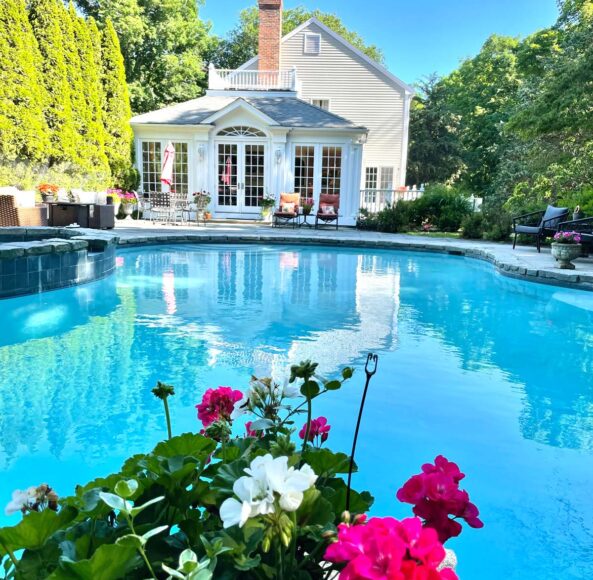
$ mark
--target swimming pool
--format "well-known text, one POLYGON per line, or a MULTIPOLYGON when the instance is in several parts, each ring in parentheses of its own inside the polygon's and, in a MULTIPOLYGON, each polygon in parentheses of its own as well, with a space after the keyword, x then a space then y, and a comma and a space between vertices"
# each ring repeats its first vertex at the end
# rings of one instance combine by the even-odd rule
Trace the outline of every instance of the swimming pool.
MULTIPOLYGON (((175 385, 177 394, 171 402, 174 432, 197 430, 194 406, 205 389, 223 384, 245 389, 250 373, 284 376, 289 363, 312 357, 327 375, 348 364, 361 370, 346 388, 321 400, 313 414, 327 416, 332 427, 330 446, 348 452, 362 384, 362 367, 368 351, 380 354, 379 371, 372 384, 361 432, 355 488, 371 490, 376 498, 374 513, 407 517, 410 508, 395 500, 396 489, 424 463, 440 453, 459 463, 467 478, 462 482, 481 511, 486 528, 466 531, 448 544, 459 553, 461 579, 590 578, 593 574, 593 505, 590 500, 593 455, 593 294, 502 278, 490 265, 466 258, 403 252, 285 246, 230 246, 180 245, 120 250, 116 276, 87 285, 0 302, 0 499, 9 500, 11 490, 47 481, 63 495, 71 493, 75 484, 116 470, 129 454, 148 450, 165 435, 161 404, 149 392, 158 379, 175 385)), ((6 518, 2 512, 1 524, 18 522, 18 516, 6 518)))

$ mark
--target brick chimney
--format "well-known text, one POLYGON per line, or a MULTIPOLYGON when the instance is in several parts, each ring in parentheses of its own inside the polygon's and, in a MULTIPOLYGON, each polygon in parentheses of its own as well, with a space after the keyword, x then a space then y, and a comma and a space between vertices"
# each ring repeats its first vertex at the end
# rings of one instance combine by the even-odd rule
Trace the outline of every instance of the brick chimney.
POLYGON ((280 58, 282 27, 282 18, 283 0, 259 0, 259 17, 260 21, 259 36, 259 71, 280 71, 280 58))

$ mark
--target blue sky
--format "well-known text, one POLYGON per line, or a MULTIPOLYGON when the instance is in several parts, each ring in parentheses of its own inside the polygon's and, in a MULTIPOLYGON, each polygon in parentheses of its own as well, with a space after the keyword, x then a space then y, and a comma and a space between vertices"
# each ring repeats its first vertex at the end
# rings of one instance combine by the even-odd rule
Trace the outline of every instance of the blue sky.
MULTIPOLYGON (((361 34, 366 41, 377 45, 384 51, 388 68, 403 80, 410 83, 432 72, 445 74, 453 70, 462 59, 476 54, 487 37, 493 33, 514 36, 525 36, 541 28, 549 26, 555 22, 557 15, 556 0, 367 0, 362 2, 357 0, 285 0, 285 7, 290 8, 303 5, 312 10, 317 9, 338 14, 347 26, 361 34)), ((207 0, 201 11, 201 17, 212 22, 214 33, 223 35, 236 24, 241 9, 256 4, 256 0, 207 0)))

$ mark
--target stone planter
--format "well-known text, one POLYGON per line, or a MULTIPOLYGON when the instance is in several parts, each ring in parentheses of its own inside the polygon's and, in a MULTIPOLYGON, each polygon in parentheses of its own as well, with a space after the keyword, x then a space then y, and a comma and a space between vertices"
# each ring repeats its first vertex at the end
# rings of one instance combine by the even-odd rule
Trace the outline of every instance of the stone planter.
POLYGON ((575 269, 575 266, 571 262, 575 259, 581 256, 582 249, 580 244, 573 244, 551 243, 551 253, 558 263, 557 267, 561 269, 575 269))
POLYGON ((47 203, 51 202, 55 202, 55 195, 53 194, 47 194, 43 193, 41 194, 42 200, 43 202, 47 203))
POLYGON ((272 221, 273 212, 273 208, 269 207, 266 207, 261 209, 261 220, 265 223, 271 223, 272 221))
POLYGON ((123 212, 126 217, 124 219, 128 220, 132 220, 132 215, 135 209, 135 204, 123 204, 122 207, 123 212))

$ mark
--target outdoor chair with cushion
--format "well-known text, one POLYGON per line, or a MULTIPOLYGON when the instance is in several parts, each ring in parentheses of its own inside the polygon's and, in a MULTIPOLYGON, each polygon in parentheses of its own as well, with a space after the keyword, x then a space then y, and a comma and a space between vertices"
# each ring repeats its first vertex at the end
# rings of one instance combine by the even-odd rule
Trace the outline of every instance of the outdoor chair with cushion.
POLYGON ((514 234, 513 249, 515 249, 518 235, 536 236, 537 251, 541 252, 541 241, 548 237, 553 235, 557 230, 559 224, 568 217, 569 208, 558 208, 553 206, 549 206, 544 210, 524 214, 513 218, 513 230, 514 234))
POLYGON ((43 206, 29 207, 17 207, 14 195, 6 194, 7 195, 0 194, 0 227, 22 227, 47 226, 47 207, 43 206))
POLYGON ((339 218, 340 196, 337 194, 321 194, 319 201, 319 209, 316 215, 315 226, 316 230, 318 227, 320 222, 325 225, 335 222, 336 230, 339 226, 339 218))
POLYGON ((280 196, 280 200, 278 209, 274 214, 273 226, 277 226, 281 224, 292 224, 294 229, 298 224, 300 200, 300 194, 296 193, 282 193, 280 196))

